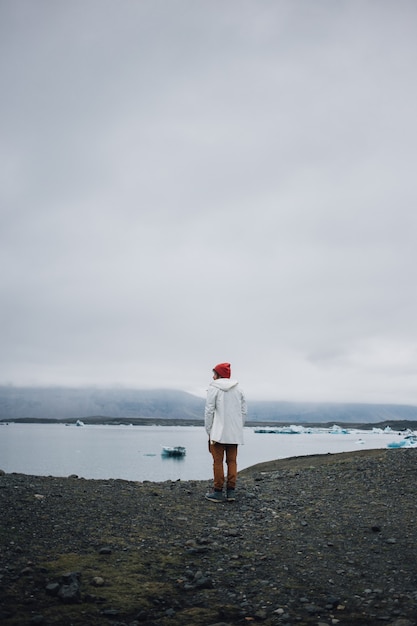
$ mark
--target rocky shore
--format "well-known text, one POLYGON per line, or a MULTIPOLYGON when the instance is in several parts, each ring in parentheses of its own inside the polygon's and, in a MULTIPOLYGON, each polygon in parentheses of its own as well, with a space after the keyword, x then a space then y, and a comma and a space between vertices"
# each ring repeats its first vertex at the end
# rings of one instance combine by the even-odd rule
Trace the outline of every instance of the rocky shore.
POLYGON ((285 459, 247 469, 240 473, 236 501, 214 504, 203 498, 210 485, 205 481, 182 481, 157 483, 26 476, 18 474, 0 474, 0 621, 3 626, 29 624, 54 625, 203 626, 240 624, 341 626, 383 624, 391 626, 412 626, 417 624, 417 449, 362 451, 285 459))

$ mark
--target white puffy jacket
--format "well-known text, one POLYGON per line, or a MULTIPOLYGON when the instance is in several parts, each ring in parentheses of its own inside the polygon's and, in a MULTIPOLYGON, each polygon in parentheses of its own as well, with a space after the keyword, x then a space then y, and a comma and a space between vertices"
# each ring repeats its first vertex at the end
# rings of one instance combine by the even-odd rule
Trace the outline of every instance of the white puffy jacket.
POLYGON ((238 381, 225 378, 221 378, 213 381, 207 391, 207 398, 205 408, 205 429, 211 441, 222 443, 243 444, 243 428, 246 418, 247 410, 246 401, 243 393, 238 386, 238 381))

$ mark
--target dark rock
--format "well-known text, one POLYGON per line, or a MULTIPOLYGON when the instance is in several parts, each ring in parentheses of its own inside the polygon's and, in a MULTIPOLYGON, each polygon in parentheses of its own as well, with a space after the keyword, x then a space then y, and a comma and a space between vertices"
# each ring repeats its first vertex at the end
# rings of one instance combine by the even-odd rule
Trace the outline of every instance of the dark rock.
POLYGON ((189 548, 185 551, 189 554, 200 554, 205 553, 207 552, 209 548, 205 545, 200 545, 202 546, 197 546, 189 548))
POLYGON ((72 584, 70 585, 62 585, 59 590, 57 594, 61 601, 65 603, 77 603, 81 602, 81 595, 79 586, 76 584, 72 584))
POLYGON ((61 601, 65 603, 77 603, 81 602, 80 575, 77 571, 63 575, 61 578, 61 585, 57 594, 61 601))
POLYGON ((81 573, 79 572, 68 572, 70 573, 63 574, 60 579, 60 582, 64 584, 71 584, 75 582, 79 583, 79 582, 81 578, 81 573))
POLYGON ((101 613, 103 616, 110 617, 114 617, 118 615, 119 615, 120 611, 116 609, 106 609, 101 612, 101 613))
POLYGON ((165 611, 165 615, 168 617, 174 617, 176 613, 174 609, 170 608, 165 611))
POLYGON ((46 586, 45 590, 48 595, 57 595, 59 591, 60 587, 60 584, 56 582, 54 583, 50 583, 46 586))
POLYGON ((149 621, 150 617, 150 614, 148 610, 140 610, 136 616, 136 620, 141 623, 148 621, 149 621))
POLYGON ((9 611, 4 610, 0 610, 0 620, 4 620, 12 617, 12 613, 9 611))
POLYGON ((208 537, 199 537, 196 539, 196 543, 200 545, 206 545, 212 543, 212 539, 208 537))
POLYGON ((195 585, 192 583, 184 583, 183 588, 186 591, 190 591, 195 589, 195 585))
POLYGON ((213 587, 213 583, 212 583, 211 579, 207 578, 208 577, 204 577, 197 579, 195 583, 195 587, 201 589, 209 589, 213 587))
POLYGON ((213 587, 213 583, 211 579, 200 571, 197 571, 192 577, 188 571, 186 575, 189 579, 189 582, 185 582, 183 586, 184 590, 188 591, 196 589, 209 589, 213 587))

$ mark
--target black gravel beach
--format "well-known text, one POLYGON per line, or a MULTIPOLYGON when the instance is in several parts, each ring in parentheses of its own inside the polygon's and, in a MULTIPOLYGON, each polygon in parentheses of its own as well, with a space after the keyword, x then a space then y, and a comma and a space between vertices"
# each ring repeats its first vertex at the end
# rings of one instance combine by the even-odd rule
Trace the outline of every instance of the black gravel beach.
POLYGON ((19 474, 0 474, 0 621, 4 626, 21 624, 134 626, 143 624, 159 626, 250 624, 279 625, 346 625, 385 624, 392 626, 411 626, 417 624, 417 449, 386 449, 293 458, 258 465, 240 472, 236 501, 214 504, 203 498, 210 485, 207 481, 182 481, 157 483, 26 476, 19 474))

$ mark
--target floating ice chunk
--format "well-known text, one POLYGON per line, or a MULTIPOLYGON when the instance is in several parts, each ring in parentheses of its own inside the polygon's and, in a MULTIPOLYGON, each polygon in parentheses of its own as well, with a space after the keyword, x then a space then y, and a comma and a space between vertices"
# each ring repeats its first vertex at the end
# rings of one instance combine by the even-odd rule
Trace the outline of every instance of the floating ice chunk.
POLYGON ((417 437, 415 436, 409 436, 397 442, 393 442, 389 443, 387 447, 390 448, 417 447, 417 437))
POLYGON ((349 434, 349 430, 347 429, 342 428, 339 426, 335 424, 329 432, 331 434, 349 434))

